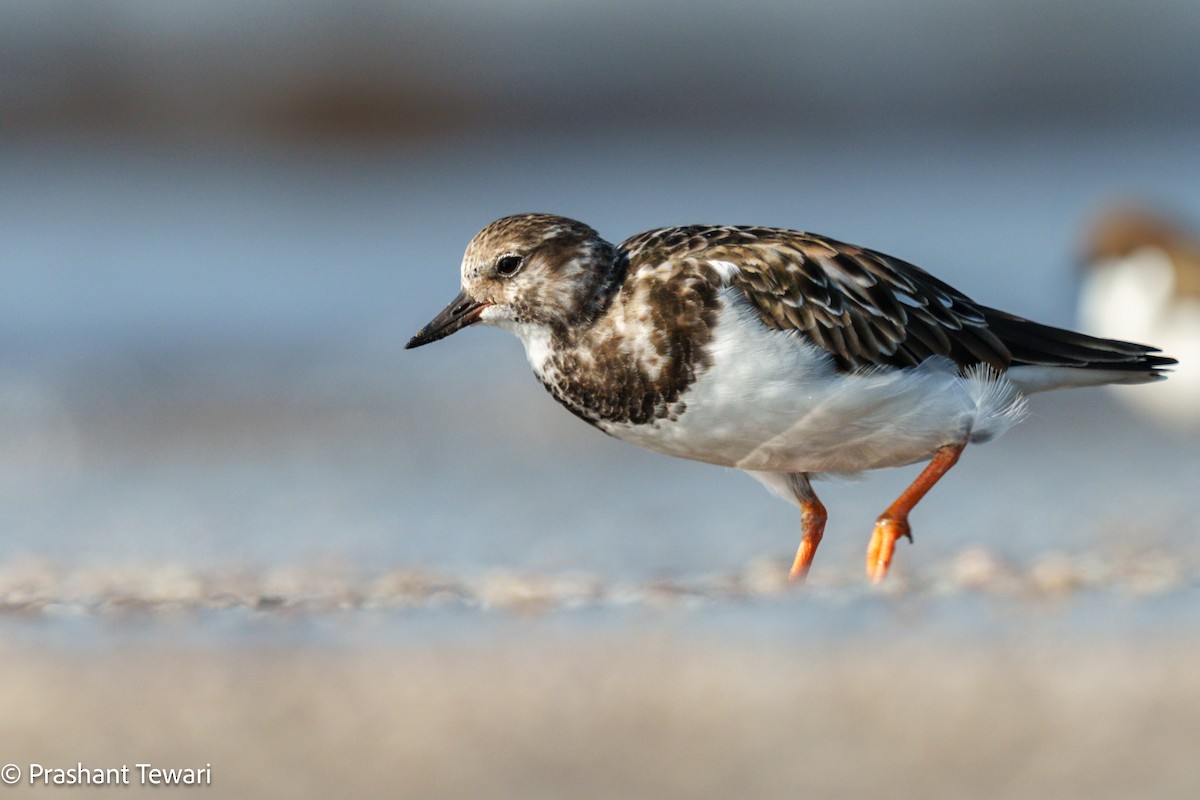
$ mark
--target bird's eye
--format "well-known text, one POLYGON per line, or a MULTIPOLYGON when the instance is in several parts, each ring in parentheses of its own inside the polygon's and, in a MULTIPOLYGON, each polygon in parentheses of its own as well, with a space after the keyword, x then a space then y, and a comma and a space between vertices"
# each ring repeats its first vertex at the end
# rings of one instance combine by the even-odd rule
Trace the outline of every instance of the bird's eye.
POLYGON ((500 258, 496 264, 496 272, 500 275, 506 277, 514 275, 520 268, 523 262, 522 257, 515 255, 507 255, 500 258))

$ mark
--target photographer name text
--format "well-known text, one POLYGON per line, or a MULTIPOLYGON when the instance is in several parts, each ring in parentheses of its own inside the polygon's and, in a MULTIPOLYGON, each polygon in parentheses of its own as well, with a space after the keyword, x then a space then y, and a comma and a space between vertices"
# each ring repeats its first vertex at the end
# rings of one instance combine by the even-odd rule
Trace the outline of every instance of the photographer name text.
POLYGON ((29 785, 58 786, 120 786, 124 785, 159 786, 212 786, 212 765, 207 763, 202 766, 168 767, 145 763, 126 764, 115 767, 90 767, 78 762, 71 766, 49 766, 38 763, 29 763, 24 770, 19 764, 10 763, 0 768, 0 781, 8 785, 16 785, 23 782, 29 785))

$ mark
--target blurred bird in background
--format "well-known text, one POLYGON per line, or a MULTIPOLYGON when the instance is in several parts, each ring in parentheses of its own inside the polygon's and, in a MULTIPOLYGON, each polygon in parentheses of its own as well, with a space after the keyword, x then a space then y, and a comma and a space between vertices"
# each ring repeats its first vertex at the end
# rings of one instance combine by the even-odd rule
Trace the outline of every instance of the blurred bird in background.
POLYGON ((1134 341, 1152 341, 1179 360, 1170 380, 1138 393, 1114 389, 1119 398, 1156 421, 1200 431, 1200 236, 1170 216, 1145 207, 1128 205, 1113 206, 1098 214, 1087 232, 1083 253, 1084 272, 1079 303, 1079 324, 1090 333, 1099 333, 1134 341))

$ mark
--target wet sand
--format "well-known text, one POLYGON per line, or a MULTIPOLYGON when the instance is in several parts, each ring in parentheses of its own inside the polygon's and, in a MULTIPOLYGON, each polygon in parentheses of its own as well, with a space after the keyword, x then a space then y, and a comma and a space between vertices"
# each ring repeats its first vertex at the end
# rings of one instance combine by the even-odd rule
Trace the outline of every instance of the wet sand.
MULTIPOLYGON (((254 644, 222 648, 163 644, 172 637, 79 653, 9 642, 0 647, 0 760, 22 765, 110 767, 139 762, 171 767, 211 765, 212 785, 189 793, 225 797, 575 798, 918 797, 1194 798, 1200 791, 1194 748, 1200 731, 1200 638, 1065 641, 1046 636, 1002 635, 995 640, 893 631, 868 640, 795 640, 682 633, 670 619, 645 619, 587 637, 544 622, 514 622, 479 638, 331 647, 254 644)), ((75 788, 72 796, 183 790, 75 788)), ((17 795, 60 791, 25 786, 17 795)))
POLYGON ((906 797, 1194 798, 1200 791, 1194 748, 1200 732, 1200 629, 1195 616, 1200 573, 1193 561, 1161 552, 1122 557, 1049 555, 1018 565, 974 547, 926 570, 900 571, 880 589, 832 564, 802 589, 786 584, 786 562, 760 561, 728 574, 630 583, 577 574, 491 572, 464 576, 400 569, 374 575, 344 567, 279 567, 263 572, 127 564, 65 568, 29 559, 0 566, 0 761, 22 767, 20 795, 61 790, 27 784, 31 767, 130 768, 131 787, 72 787, 73 796, 184 789, 137 786, 136 764, 210 770, 211 784, 186 790, 213 797, 629 798, 906 797))

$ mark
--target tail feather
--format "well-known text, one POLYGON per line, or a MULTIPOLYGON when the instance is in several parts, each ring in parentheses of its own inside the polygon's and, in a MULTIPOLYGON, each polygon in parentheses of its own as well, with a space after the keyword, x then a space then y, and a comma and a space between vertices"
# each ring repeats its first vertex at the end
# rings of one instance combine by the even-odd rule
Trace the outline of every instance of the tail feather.
POLYGON ((1115 380, 1101 380, 1097 382, 1140 382, 1166 377, 1165 368, 1177 363, 1175 359, 1164 355, 1155 347, 1116 340, 1103 339, 1038 323, 992 308, 981 308, 990 329, 1007 347, 1012 357, 1011 366, 1061 367, 1092 371, 1118 373, 1115 380))

